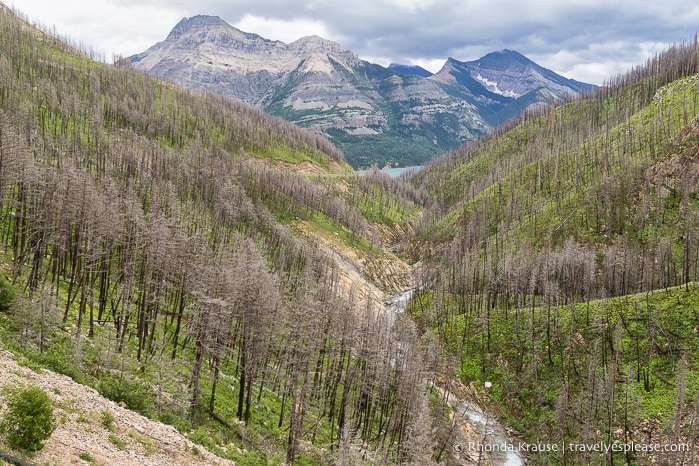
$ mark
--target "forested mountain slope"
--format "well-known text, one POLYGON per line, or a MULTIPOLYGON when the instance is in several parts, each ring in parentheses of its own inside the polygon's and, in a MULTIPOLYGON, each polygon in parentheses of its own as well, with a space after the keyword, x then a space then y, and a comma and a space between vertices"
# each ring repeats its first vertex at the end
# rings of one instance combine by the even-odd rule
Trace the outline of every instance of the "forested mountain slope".
MULTIPOLYGON (((589 268, 590 275, 605 278, 594 287, 593 297, 615 296, 688 282, 697 271, 696 241, 697 213, 697 135, 699 131, 699 78, 695 73, 695 43, 680 45, 653 59, 645 66, 619 78, 594 96, 531 115, 518 124, 513 124, 479 144, 467 145, 416 174, 412 182, 431 193, 441 208, 419 226, 416 239, 462 251, 495 251, 485 259, 494 265, 515 253, 532 257, 578 244, 590 252, 608 255, 607 261, 615 264, 614 254, 626 257, 625 275, 605 276, 615 270, 609 267, 589 268)), ((562 289, 569 299, 577 298, 584 284, 578 282, 575 290, 562 289)), ((493 276, 480 278, 492 282, 493 276)), ((488 270, 501 271, 498 266, 488 270)))
MULTIPOLYGON (((492 400, 502 401, 503 412, 528 440, 544 442, 694 443, 696 437, 699 309, 696 281, 699 276, 699 91, 699 47, 696 40, 675 46, 627 74, 615 79, 593 96, 531 114, 480 143, 468 145, 439 160, 414 176, 413 184, 428 191, 440 206, 416 224, 413 248, 434 264, 429 286, 413 303, 413 314, 425 330, 436 330, 460 362, 460 374, 466 381, 493 381, 492 400)), ((694 446, 689 454, 614 453, 614 461, 656 461, 678 464, 695 464, 694 446)), ((594 456, 568 454, 538 456, 533 460, 571 463, 611 462, 611 453, 594 456)))
MULTIPOLYGON (((129 408, 170 424, 190 440, 237 464, 420 464, 459 462, 463 449, 453 448, 457 426, 428 384, 457 374, 471 388, 493 384, 483 397, 527 442, 688 445, 687 450, 532 453, 531 462, 561 464, 635 463, 696 464, 699 379, 699 295, 696 283, 699 272, 699 79, 697 42, 679 44, 586 98, 534 112, 479 143, 467 145, 414 174, 408 183, 371 171, 365 176, 352 175, 338 150, 325 139, 222 97, 194 94, 135 72, 128 63, 103 65, 0 8, 0 348, 12 351, 24 366, 62 373, 129 408), (406 316, 383 313, 392 295, 418 284, 406 316)), ((71 400, 59 405, 73 423, 71 400)), ((85 415, 86 430, 100 416, 85 415)))
POLYGON ((353 462, 362 455, 379 455, 387 464, 428 458, 449 432, 416 429, 415 422, 445 423, 443 412, 431 409, 425 383, 435 366, 430 343, 420 341, 410 320, 401 318, 389 334, 379 305, 358 291, 341 258, 358 257, 353 266, 382 293, 396 292, 411 284, 410 267, 393 254, 425 200, 426 194, 378 173, 361 177, 350 175, 341 153, 325 139, 226 98, 194 94, 134 72, 128 64, 100 65, 53 36, 31 26, 6 8, 0 8, 0 296, 0 346, 13 352, 24 364, 65 374, 129 408, 168 423, 215 454, 241 464, 353 462))

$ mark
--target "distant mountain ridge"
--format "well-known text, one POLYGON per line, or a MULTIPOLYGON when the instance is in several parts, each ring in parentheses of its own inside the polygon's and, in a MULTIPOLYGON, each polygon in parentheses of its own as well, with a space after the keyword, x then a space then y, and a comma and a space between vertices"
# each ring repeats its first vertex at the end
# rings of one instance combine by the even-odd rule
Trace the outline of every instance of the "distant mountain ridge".
POLYGON ((419 66, 415 65, 407 65, 395 63, 391 63, 388 68, 402 74, 422 76, 423 77, 428 77, 433 75, 433 73, 419 66))
POLYGON ((559 97, 563 95, 572 95, 582 92, 593 90, 596 86, 565 78, 548 69, 544 68, 515 51, 505 49, 498 52, 492 52, 477 60, 468 62, 460 62, 452 58, 447 61, 460 71, 467 73, 478 81, 489 91, 516 99, 534 90, 547 88, 553 97, 559 97))
POLYGON ((399 166, 420 164, 433 157, 484 135, 497 126, 531 106, 583 92, 595 87, 565 78, 538 65, 517 52, 506 50, 489 54, 477 61, 463 62, 450 58, 436 75, 419 67, 394 64, 387 68, 363 60, 337 43, 316 36, 304 37, 289 44, 240 31, 216 16, 196 16, 180 20, 165 40, 130 58, 136 67, 158 77, 198 92, 210 92, 233 97, 329 137, 343 151, 348 162, 355 167, 366 167, 372 164, 399 166))

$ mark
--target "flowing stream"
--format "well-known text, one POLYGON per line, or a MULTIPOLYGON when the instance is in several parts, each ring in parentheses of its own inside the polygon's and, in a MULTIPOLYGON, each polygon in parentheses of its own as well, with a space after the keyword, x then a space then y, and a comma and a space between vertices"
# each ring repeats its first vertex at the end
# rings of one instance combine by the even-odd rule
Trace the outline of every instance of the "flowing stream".
MULTIPOLYGON (((480 454, 488 456, 494 465, 519 466, 525 464, 515 443, 513 443, 503 426, 498 423, 494 416, 490 416, 480 408, 445 391, 439 387, 434 387, 440 391, 454 411, 470 422, 480 439, 476 445, 465 445, 455 444, 453 447, 456 454, 477 462, 480 454), (478 448, 484 449, 485 453, 479 453, 478 448)), ((411 289, 393 296, 390 301, 384 303, 387 311, 388 329, 392 327, 398 315, 406 310, 408 303, 416 289, 411 289)))
MULTIPOLYGON (((454 410, 469 421, 479 435, 481 440, 472 449, 470 445, 454 445, 455 453, 461 456, 467 456, 474 461, 480 456, 479 447, 485 450, 493 464, 509 466, 518 466, 524 464, 518 450, 517 444, 513 443, 506 431, 495 419, 473 404, 457 398, 451 394, 447 394, 447 401, 454 410)), ((441 391, 443 397, 446 393, 438 387, 434 387, 441 391)))

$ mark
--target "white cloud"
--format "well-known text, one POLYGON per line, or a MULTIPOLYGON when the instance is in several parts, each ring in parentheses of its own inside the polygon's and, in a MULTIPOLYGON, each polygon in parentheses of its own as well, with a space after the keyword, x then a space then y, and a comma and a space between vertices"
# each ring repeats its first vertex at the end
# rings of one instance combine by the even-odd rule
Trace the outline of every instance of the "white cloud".
POLYGON ((18 8, 32 19, 50 27, 55 25, 58 32, 103 54, 109 60, 112 54, 129 55, 140 52, 163 39, 181 18, 201 14, 215 15, 246 32, 253 32, 267 38, 291 42, 303 36, 316 35, 335 41, 366 59, 374 56, 379 64, 394 62, 419 65, 436 72, 449 56, 461 60, 474 60, 489 52, 505 48, 516 50, 542 65, 573 79, 597 83, 643 63, 653 53, 664 50, 669 44, 691 38, 699 27, 699 9, 693 0, 665 0, 661 3, 649 3, 645 0, 575 0, 556 2, 548 0, 388 0, 301 0, 294 2, 283 0, 104 0, 63 0, 22 0, 18 8))
POLYGON ((128 56, 142 51, 159 41, 163 40, 172 28, 188 12, 170 8, 163 9, 156 4, 145 2, 139 4, 127 5, 104 0, 96 0, 89 2, 78 0, 66 0, 59 2, 52 0, 23 0, 22 6, 15 8, 25 15, 30 22, 38 24, 45 28, 55 29, 60 36, 64 36, 74 43, 103 55, 107 62, 111 62, 114 55, 128 56))
POLYGON ((316 20, 301 18, 286 20, 273 19, 247 14, 239 21, 231 25, 243 31, 255 33, 265 38, 290 43, 302 37, 316 35, 331 40, 336 40, 333 33, 329 31, 323 22, 316 20))
POLYGON ((428 10, 431 7, 438 3, 436 0, 383 0, 378 3, 384 3, 391 7, 405 10, 412 13, 428 10))
POLYGON ((437 73, 443 66, 446 60, 441 59, 437 59, 427 60, 419 59, 417 60, 413 60, 405 64, 412 65, 416 65, 421 67, 433 73, 437 73))

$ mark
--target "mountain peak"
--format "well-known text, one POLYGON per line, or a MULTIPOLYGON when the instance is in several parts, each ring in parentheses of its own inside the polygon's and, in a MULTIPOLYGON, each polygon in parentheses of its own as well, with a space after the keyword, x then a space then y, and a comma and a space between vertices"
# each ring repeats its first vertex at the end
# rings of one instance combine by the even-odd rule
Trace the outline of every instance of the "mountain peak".
POLYGON ((311 35, 309 36, 304 36, 291 43, 292 44, 302 45, 305 44, 329 44, 340 45, 327 39, 321 37, 317 35, 311 35))
POLYGON ((330 40, 314 35, 303 37, 289 44, 289 48, 298 52, 303 53, 340 53, 344 52, 343 47, 339 44, 330 40))
POLYGON ((485 56, 492 55, 498 55, 510 57, 514 57, 528 61, 530 61, 527 57, 520 53, 514 50, 508 49, 501 49, 503 50, 495 51, 490 53, 485 55, 485 56))
POLYGON ((229 25, 218 16, 197 15, 189 18, 182 18, 172 30, 168 36, 168 39, 174 40, 189 32, 199 29, 205 29, 213 27, 222 27, 233 28, 229 25))
POLYGON ((532 66, 534 67, 541 68, 537 64, 526 57, 519 52, 507 49, 502 49, 504 50, 489 53, 472 63, 477 64, 478 66, 503 70, 515 67, 519 68, 532 66))
POLYGON ((396 63, 390 63, 388 68, 402 74, 419 76, 424 77, 428 77, 434 75, 431 72, 417 65, 407 65, 396 63))
MULTIPOLYGON (((432 79, 447 84, 460 83, 477 96, 481 95, 485 102, 489 100, 508 102, 501 99, 517 99, 526 95, 532 96, 541 89, 546 89, 545 95, 557 98, 575 94, 590 89, 591 85, 575 82, 539 65, 517 51, 506 49, 489 53, 477 60, 462 62, 450 57, 442 68, 432 79)), ((535 97, 536 101, 543 100, 539 97, 535 97)))

